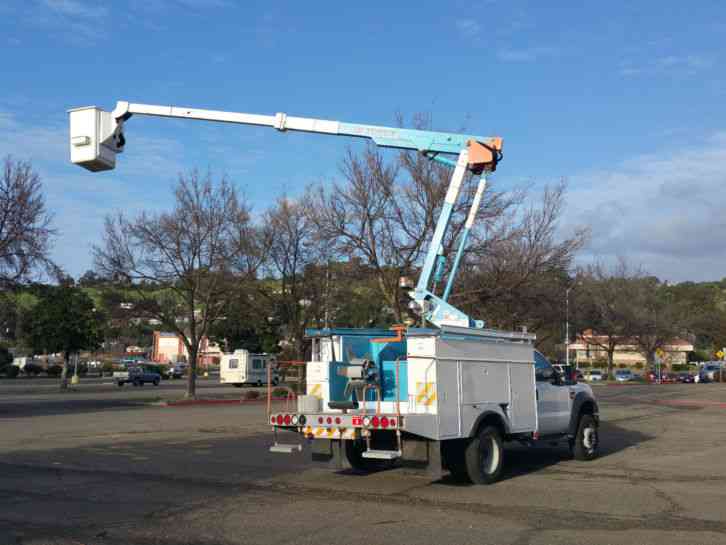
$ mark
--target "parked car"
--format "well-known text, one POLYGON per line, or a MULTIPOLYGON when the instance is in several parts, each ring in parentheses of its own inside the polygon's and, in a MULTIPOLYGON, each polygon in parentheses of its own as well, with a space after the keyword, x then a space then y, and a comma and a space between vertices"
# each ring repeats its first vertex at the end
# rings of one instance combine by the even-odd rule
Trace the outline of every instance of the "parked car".
POLYGON ((712 363, 704 365, 699 372, 699 376, 700 382, 711 382, 715 381, 719 379, 719 374, 721 370, 721 366, 719 364, 712 363))
POLYGON ((695 382, 695 378, 691 373, 687 372, 681 372, 677 374, 677 379, 676 377, 677 382, 684 383, 693 383, 695 382))
POLYGON ((127 371, 121 371, 115 372, 113 377, 116 382, 117 386, 122 387, 125 383, 130 383, 136 386, 142 386, 146 383, 152 383, 154 386, 158 386, 161 380, 161 376, 158 370, 153 369, 157 366, 141 364, 141 365, 128 366, 127 371))
POLYGON ((177 379, 182 378, 187 375, 187 364, 182 363, 178 363, 168 368, 167 373, 168 373, 167 378, 173 379, 177 379))
POLYGON ((615 373, 615 378, 617 382, 627 382, 631 381, 635 378, 632 373, 629 369, 618 369, 615 373))
POLYGON ((585 380, 591 382, 596 381, 600 381, 604 380, 604 374, 601 370, 597 369, 593 369, 586 372, 585 376, 585 380))

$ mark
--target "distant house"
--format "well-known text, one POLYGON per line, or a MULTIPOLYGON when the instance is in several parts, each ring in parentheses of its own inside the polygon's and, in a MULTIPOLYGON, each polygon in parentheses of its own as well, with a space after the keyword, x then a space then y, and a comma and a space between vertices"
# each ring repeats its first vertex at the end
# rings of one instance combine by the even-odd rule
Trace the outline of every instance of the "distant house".
MULTIPOLYGON (((184 343, 181 337, 175 333, 154 331, 153 336, 152 361, 159 363, 167 363, 188 362, 188 352, 184 343)), ((200 344, 200 350, 198 356, 198 365, 202 367, 219 364, 222 354, 220 347, 215 343, 210 343, 208 337, 203 337, 200 344)))
MULTIPOLYGON (((598 335, 591 330, 584 330, 570 345, 571 354, 579 367, 587 367, 596 362, 607 361, 607 352, 602 346, 607 344, 607 337, 598 335)), ((631 339, 625 339, 621 344, 617 345, 613 357, 615 366, 625 365, 629 367, 643 367, 648 363, 645 355, 639 351, 637 344, 631 339)), ((670 365, 687 363, 687 354, 695 349, 693 344, 683 339, 674 339, 662 348, 665 353, 662 364, 670 365)))

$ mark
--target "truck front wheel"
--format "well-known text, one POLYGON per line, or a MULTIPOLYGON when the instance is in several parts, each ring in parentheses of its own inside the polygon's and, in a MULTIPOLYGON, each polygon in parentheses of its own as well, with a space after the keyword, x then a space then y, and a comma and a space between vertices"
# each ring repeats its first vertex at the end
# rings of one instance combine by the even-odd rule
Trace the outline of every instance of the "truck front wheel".
POLYGON ((503 445, 501 435, 498 429, 492 426, 485 426, 468 444, 465 451, 465 460, 467 475, 473 484, 489 484, 497 481, 501 475, 503 463, 503 445))
POLYGON ((571 448, 573 456, 577 460, 585 461, 594 459, 597 455, 597 451, 599 444, 599 439, 597 422, 593 416, 589 414, 583 414, 580 418, 576 435, 574 439, 571 443, 571 448))

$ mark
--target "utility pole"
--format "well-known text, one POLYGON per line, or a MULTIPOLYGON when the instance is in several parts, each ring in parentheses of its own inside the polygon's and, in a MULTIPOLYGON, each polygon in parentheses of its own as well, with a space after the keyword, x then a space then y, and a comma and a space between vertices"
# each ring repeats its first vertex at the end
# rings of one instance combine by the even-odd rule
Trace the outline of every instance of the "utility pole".
POLYGON ((569 322, 569 293, 574 285, 571 285, 566 288, 566 328, 565 337, 566 355, 566 364, 569 368, 570 363, 569 359, 570 353, 570 345, 569 322))

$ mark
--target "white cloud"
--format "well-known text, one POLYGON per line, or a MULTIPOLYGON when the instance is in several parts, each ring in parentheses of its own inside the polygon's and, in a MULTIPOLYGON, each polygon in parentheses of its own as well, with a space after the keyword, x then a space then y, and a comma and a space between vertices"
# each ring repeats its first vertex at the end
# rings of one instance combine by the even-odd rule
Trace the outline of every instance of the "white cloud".
POLYGON ((79 17, 96 18, 108 16, 108 8, 97 3, 85 3, 78 0, 44 0, 43 3, 46 7, 59 14, 70 17, 79 17))
POLYGON ((589 224, 592 228, 592 241, 585 260, 593 258, 611 259, 622 254, 659 277, 671 280, 701 280, 726 278, 726 261, 722 256, 726 241, 726 132, 713 134, 703 145, 690 147, 674 146, 659 153, 630 158, 607 171, 592 172, 575 177, 568 195, 568 210, 565 223, 571 225, 589 224))
POLYGON ((481 25, 474 19, 469 18, 467 19, 459 19, 455 22, 458 32, 465 38, 469 38, 469 39, 477 37, 481 31, 481 25))
POLYGON ((631 59, 624 60, 620 63, 619 74, 624 77, 648 76, 672 74, 673 75, 692 75, 705 70, 711 69, 716 63, 715 59, 711 56, 698 54, 691 54, 687 55, 665 55, 655 58, 649 62, 637 62, 631 59))
POLYGON ((542 46, 537 47, 521 48, 503 48, 498 50, 496 54, 499 60, 505 62, 534 62, 546 59, 550 59, 556 57, 560 52, 559 48, 542 46))

